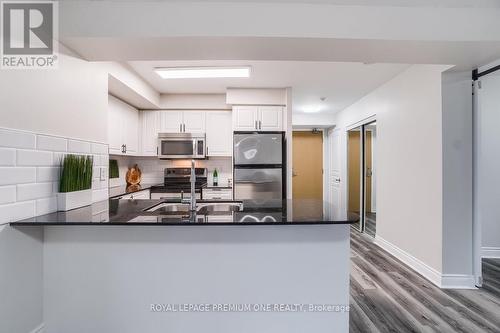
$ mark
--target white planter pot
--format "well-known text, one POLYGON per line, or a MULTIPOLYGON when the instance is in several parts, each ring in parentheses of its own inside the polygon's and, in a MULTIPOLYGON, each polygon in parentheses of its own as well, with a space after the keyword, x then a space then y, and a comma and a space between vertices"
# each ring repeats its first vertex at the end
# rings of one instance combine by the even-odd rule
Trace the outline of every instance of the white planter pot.
POLYGON ((60 193, 57 194, 58 206, 58 211, 66 211, 90 205, 92 202, 92 189, 77 191, 74 192, 60 193))

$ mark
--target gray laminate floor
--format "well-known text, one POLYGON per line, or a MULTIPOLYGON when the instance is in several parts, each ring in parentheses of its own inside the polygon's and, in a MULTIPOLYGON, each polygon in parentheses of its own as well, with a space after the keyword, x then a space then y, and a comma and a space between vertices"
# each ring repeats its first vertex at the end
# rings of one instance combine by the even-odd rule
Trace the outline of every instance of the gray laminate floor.
POLYGON ((500 332, 500 259, 487 259, 483 261, 484 287, 478 290, 441 290, 371 242, 370 238, 351 229, 351 299, 350 332, 434 332, 500 332))

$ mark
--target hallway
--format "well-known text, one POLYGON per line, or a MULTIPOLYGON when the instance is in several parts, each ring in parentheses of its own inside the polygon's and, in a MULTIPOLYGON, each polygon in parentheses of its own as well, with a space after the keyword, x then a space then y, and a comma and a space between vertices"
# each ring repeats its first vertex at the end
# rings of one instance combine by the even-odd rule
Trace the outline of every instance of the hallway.
POLYGON ((388 253, 372 243, 369 237, 361 234, 351 228, 351 287, 350 332, 500 332, 500 259, 485 259, 483 263, 484 285, 480 290, 441 290, 388 253))

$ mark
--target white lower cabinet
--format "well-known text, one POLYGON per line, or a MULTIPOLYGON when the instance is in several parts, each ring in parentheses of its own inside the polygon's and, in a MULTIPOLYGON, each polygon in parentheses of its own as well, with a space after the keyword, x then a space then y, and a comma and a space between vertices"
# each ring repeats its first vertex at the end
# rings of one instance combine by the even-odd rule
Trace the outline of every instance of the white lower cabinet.
POLYGON ((232 128, 232 113, 229 111, 210 111, 206 113, 206 152, 207 156, 232 156, 233 141, 232 128))

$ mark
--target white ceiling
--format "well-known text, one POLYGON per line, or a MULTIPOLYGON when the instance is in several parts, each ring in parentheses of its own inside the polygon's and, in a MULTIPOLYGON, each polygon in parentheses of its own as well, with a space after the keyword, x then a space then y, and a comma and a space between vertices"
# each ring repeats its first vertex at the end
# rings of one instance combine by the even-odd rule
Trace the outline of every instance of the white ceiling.
POLYGON ((225 93, 227 87, 258 88, 276 88, 293 87, 293 111, 300 113, 309 108, 321 108, 321 113, 335 113, 345 108, 406 69, 409 65, 397 64, 369 64, 342 62, 265 61, 130 61, 128 65, 155 89, 161 93, 171 94, 202 93, 225 93), (252 69, 251 78, 211 79, 185 79, 163 80, 152 70, 156 67, 209 66, 236 66, 239 65, 250 65, 252 69), (323 103, 320 97, 327 97, 323 103))

